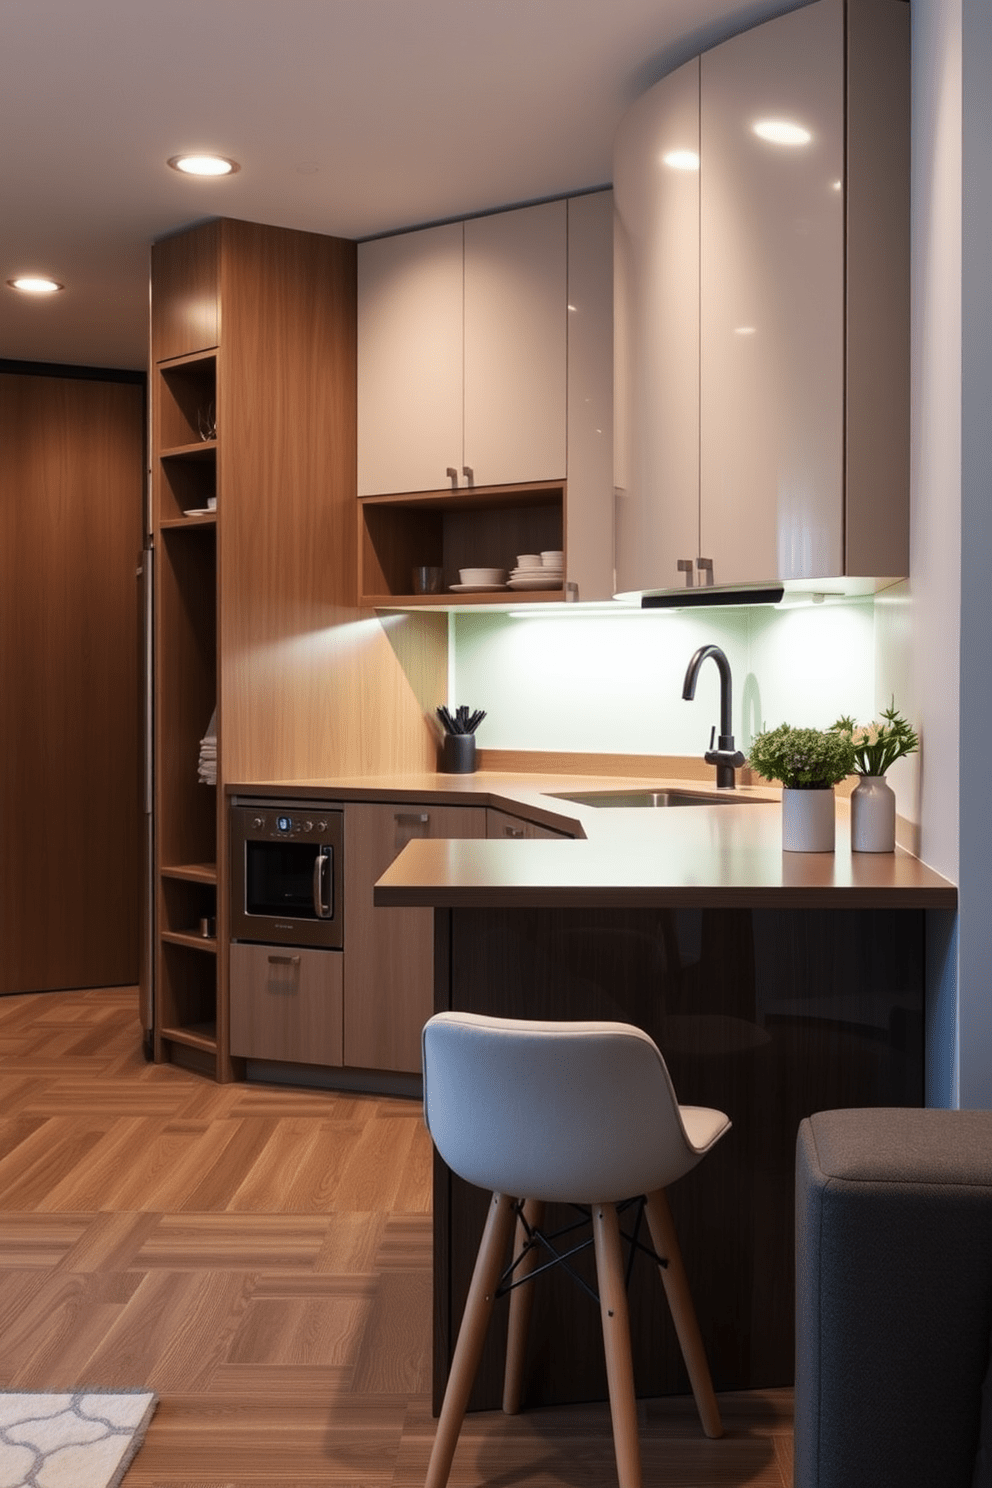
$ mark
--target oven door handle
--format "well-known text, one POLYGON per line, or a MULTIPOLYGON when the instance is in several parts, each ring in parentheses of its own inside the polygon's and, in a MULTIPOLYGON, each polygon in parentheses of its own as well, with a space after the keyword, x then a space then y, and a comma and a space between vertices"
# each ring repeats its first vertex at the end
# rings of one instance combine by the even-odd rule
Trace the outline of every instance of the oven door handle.
POLYGON ((313 900, 314 910, 318 918, 326 920, 331 919, 333 915, 333 901, 324 901, 323 890, 326 870, 326 878, 329 890, 331 890, 331 876, 329 870, 331 859, 331 853, 322 851, 315 858, 313 874, 313 900))

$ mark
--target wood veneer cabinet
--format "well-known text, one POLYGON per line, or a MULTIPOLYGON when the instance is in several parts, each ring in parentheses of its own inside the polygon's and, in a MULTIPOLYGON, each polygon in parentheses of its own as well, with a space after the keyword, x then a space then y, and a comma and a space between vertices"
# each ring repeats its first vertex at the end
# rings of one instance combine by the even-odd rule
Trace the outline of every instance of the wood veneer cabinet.
POLYGON ((305 719, 320 710, 313 695, 313 660, 295 640, 328 624, 329 606, 354 604, 354 572, 342 557, 354 552, 355 426, 355 246, 343 240, 224 219, 155 244, 152 254, 152 439, 153 537, 156 555, 155 682, 155 805, 156 861, 155 1054, 227 1080, 240 1072, 230 1053, 229 1031, 225 779, 272 779, 303 773, 305 719), (203 785, 197 778, 199 743, 217 709, 217 785, 203 785), (216 934, 201 936, 200 919, 212 920, 216 934))
POLYGON ((426 805, 422 802, 348 803, 345 808, 344 1031, 344 1064, 358 1068, 419 1074, 421 1069, 420 1031, 433 1011, 433 918, 430 910, 376 908, 372 901, 374 883, 408 842, 420 838, 485 838, 487 808, 426 805))

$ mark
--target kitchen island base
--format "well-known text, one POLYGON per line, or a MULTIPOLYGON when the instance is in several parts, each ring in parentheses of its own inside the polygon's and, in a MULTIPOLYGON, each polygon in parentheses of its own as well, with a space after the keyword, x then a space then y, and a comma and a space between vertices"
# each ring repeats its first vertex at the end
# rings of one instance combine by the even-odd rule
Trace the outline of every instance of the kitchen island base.
MULTIPOLYGON (((641 1026, 659 1043, 680 1100, 727 1111, 734 1127, 704 1163, 672 1187, 669 1196, 716 1390, 788 1386, 794 1369, 794 1172, 796 1133, 801 1118, 824 1108, 923 1105, 924 912, 916 909, 539 909, 441 908, 435 910, 436 1008, 550 1020, 611 1019, 641 1026)), ((597 1304, 557 1268, 536 1283, 523 1404, 539 1406, 608 1398, 597 1304)), ((434 1402, 439 1409, 489 1196, 459 1180, 435 1157, 435 1281, 434 1402)), ((689 1393, 678 1343, 649 1257, 636 1256, 630 1282, 631 1337, 637 1393, 642 1396, 689 1393)), ((469 1409, 496 1409, 501 1405, 506 1316, 504 1303, 493 1316, 469 1409)), ((592 1285, 595 1269, 587 1252, 575 1262, 592 1285)))

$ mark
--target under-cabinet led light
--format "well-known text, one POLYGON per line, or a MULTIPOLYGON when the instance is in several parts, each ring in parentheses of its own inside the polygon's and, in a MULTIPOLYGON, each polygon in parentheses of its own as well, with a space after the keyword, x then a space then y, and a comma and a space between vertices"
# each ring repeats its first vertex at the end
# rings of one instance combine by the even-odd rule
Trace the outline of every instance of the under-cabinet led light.
POLYGON ((812 135, 808 129, 792 121, 777 119, 758 120, 752 127, 755 134, 766 142, 787 146, 802 146, 810 143, 812 135))
POLYGON ((697 152, 686 149, 676 149, 665 153, 662 157, 662 163, 673 169, 684 171, 697 171, 700 167, 700 158, 697 152))
POLYGON ((40 276, 25 275, 16 277, 7 281, 8 286, 24 293, 39 295, 44 295, 54 293, 64 289, 64 285, 48 277, 40 276))
POLYGON ((190 154, 171 157, 167 163, 171 168, 181 173, 201 177, 217 177, 233 174, 240 170, 239 163, 229 158, 205 154, 190 154))

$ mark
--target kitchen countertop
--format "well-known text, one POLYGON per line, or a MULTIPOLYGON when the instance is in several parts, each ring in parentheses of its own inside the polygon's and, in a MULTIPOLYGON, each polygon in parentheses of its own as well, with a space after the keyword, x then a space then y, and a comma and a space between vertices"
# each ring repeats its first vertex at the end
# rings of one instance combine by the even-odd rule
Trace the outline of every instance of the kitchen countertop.
POLYGON ((837 799, 836 851, 829 854, 786 853, 782 851, 779 791, 768 787, 742 787, 710 806, 601 809, 554 798, 562 792, 670 789, 713 794, 713 788, 697 780, 523 774, 480 771, 469 775, 415 774, 229 786, 228 795, 261 796, 274 794, 324 800, 389 800, 493 807, 575 836, 579 840, 416 840, 408 844, 375 885, 376 905, 450 907, 598 907, 956 908, 957 887, 898 846, 894 854, 851 853, 848 802, 837 799))

